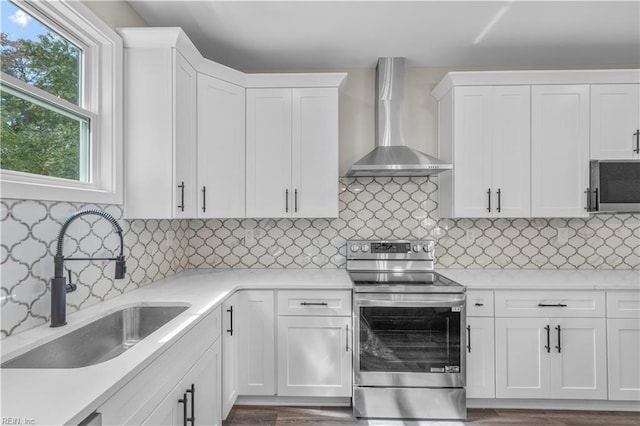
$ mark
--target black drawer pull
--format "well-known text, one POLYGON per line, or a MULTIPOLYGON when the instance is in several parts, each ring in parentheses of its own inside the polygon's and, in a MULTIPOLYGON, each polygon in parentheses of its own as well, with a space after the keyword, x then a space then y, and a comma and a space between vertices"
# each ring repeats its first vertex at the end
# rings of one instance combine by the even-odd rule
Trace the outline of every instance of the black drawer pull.
POLYGON ((328 306, 328 303, 326 302, 301 302, 300 305, 303 306, 328 306))
POLYGON ((565 304, 560 303, 556 304, 546 304, 540 303, 539 302, 538 307, 567 307, 567 305, 565 304))
POLYGON ((474 306, 479 307, 481 307, 485 305, 482 303, 476 302, 474 305, 474 306))

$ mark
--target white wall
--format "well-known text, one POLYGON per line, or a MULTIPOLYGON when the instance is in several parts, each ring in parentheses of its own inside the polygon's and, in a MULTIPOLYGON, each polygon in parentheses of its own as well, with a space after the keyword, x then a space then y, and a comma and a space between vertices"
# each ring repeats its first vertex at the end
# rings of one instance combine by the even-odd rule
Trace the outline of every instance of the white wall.
POLYGON ((122 27, 132 27, 147 26, 146 22, 141 18, 129 4, 128 2, 121 0, 102 1, 84 0, 83 2, 88 8, 108 25, 113 28, 122 27))

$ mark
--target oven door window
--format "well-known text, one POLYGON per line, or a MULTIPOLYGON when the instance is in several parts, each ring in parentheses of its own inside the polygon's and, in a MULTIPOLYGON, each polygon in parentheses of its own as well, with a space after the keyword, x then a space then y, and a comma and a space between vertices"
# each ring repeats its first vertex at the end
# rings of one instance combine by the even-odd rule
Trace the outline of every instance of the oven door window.
POLYGON ((384 307, 368 306, 359 308, 360 319, 359 326, 359 355, 360 372, 376 372, 459 373, 461 352, 460 346, 461 314, 450 307, 384 307))

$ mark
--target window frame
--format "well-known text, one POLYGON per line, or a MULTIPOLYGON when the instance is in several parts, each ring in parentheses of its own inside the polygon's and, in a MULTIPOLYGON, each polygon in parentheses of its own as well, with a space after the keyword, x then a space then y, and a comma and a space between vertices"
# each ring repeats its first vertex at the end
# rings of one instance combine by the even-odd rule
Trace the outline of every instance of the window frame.
POLYGON ((123 58, 122 40, 113 29, 108 26, 79 1, 56 0, 44 2, 25 0, 13 0, 14 4, 23 9, 82 49, 80 106, 58 98, 45 91, 2 73, 3 84, 42 100, 90 119, 90 181, 86 182, 0 169, 0 198, 119 204, 123 204, 123 58))

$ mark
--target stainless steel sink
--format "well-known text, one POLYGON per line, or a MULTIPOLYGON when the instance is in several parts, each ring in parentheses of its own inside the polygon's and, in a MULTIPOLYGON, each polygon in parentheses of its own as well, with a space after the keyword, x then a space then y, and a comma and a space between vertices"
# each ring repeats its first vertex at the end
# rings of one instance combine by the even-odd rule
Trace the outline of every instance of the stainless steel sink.
POLYGON ((0 365, 1 368, 78 368, 97 364, 114 358, 121 354, 174 318, 188 308, 184 306, 135 306, 119 310, 86 325, 72 332, 31 350, 0 365))

